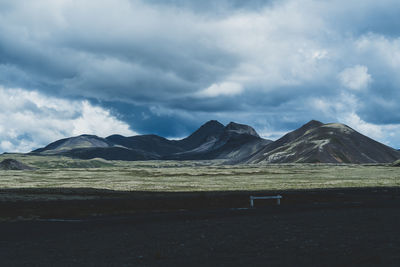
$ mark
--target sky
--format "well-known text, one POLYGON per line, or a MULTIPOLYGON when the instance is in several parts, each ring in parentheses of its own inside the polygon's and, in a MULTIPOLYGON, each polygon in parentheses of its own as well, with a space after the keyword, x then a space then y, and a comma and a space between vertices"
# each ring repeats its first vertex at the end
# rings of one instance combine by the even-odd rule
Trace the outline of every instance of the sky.
POLYGON ((98 1, 80 0, 0 0, 0 152, 27 152, 61 138, 84 134, 94 134, 103 137, 113 134, 132 135, 153 133, 169 138, 181 138, 187 136, 205 122, 214 119, 226 124, 232 121, 253 126, 261 136, 274 140, 314 118, 325 123, 336 122, 343 123, 368 136, 393 147, 400 148, 400 12, 399 0, 279 0, 219 0, 102 0, 98 1))

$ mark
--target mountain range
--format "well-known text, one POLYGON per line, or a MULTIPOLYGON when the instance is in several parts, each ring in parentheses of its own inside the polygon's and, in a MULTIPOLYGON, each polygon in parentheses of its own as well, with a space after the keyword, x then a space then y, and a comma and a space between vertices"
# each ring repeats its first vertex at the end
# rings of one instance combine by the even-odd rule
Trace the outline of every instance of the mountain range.
POLYGON ((50 155, 63 155, 82 159, 103 158, 109 160, 187 160, 214 159, 231 159, 242 160, 273 141, 261 138, 253 128, 249 126, 232 122, 225 126, 217 121, 213 120, 206 123, 188 137, 180 140, 171 140, 155 135, 141 135, 126 137, 119 135, 113 135, 103 138, 93 135, 83 135, 59 140, 50 144, 45 147, 32 151, 31 154, 50 155))
POLYGON ((103 138, 93 135, 82 135, 58 140, 42 148, 32 151, 31 154, 48 155, 62 155, 82 159, 103 158, 109 160, 205 160, 222 159, 229 163, 257 163, 261 162, 272 163, 383 163, 392 162, 400 158, 400 152, 363 135, 346 125, 337 123, 324 124, 318 121, 313 120, 275 141, 261 138, 253 128, 247 125, 231 122, 225 126, 217 121, 211 120, 187 137, 180 140, 171 140, 155 135, 141 135, 126 137, 119 135, 113 135, 103 138))

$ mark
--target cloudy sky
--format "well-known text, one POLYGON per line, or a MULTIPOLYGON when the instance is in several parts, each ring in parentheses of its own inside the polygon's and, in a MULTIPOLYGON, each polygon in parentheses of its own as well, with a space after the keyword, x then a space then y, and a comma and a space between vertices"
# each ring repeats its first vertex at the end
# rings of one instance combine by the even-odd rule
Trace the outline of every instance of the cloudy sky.
POLYGON ((233 121, 251 125, 264 137, 274 139, 312 119, 328 122, 342 122, 370 137, 400 149, 400 6, 397 0, 342 0, 334 1, 312 0, 246 0, 149 0, 145 1, 123 0, 84 1, 80 0, 0 0, 0 152, 11 151, 26 152, 61 138, 85 133, 96 134, 103 137, 115 133, 126 135, 153 133, 166 137, 177 138, 185 136, 207 121, 213 119, 226 123, 233 121))

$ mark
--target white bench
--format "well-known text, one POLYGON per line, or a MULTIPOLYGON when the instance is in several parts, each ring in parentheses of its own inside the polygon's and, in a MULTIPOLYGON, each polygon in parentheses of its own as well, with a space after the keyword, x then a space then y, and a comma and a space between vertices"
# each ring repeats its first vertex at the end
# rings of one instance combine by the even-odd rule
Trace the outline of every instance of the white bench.
POLYGON ((274 196, 250 196, 250 207, 253 208, 254 208, 254 200, 259 199, 277 199, 277 205, 280 205, 280 199, 282 199, 282 196, 281 195, 278 195, 274 196))

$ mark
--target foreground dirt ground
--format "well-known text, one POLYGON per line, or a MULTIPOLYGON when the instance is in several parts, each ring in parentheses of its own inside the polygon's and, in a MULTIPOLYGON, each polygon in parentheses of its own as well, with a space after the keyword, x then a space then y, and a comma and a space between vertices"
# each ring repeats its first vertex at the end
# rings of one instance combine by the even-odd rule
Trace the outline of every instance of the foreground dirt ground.
MULTIPOLYGON (((72 205, 78 210, 88 204, 83 210, 87 212, 91 206, 96 211, 102 210, 97 205, 108 203, 108 212, 114 204, 117 211, 119 205, 126 205, 128 196, 113 199, 104 197, 100 200, 81 200, 80 205, 78 200, 64 201, 55 200, 47 203, 39 201, 14 202, 2 201, 0 211, 4 214, 12 207, 20 213, 27 212, 32 216, 42 209, 50 211, 32 219, 21 218, 0 222, 0 252, 1 266, 221 266, 400 266, 400 197, 398 188, 371 188, 346 190, 281 192, 284 198, 280 206, 267 202, 258 204, 257 209, 240 209, 228 206, 231 200, 238 199, 232 206, 247 205, 245 193, 192 196, 168 196, 173 203, 175 198, 184 200, 182 206, 185 210, 171 209, 179 204, 167 205, 157 211, 149 207, 140 210, 125 206, 124 212, 104 213, 100 216, 92 216, 70 213, 73 209, 72 205), (198 203, 219 203, 207 209, 198 203), (57 207, 62 211, 56 213, 51 210, 57 207), (198 197, 203 200, 195 204, 198 197), (193 205, 190 210, 190 200, 193 205)), ((154 203, 152 207, 163 207, 154 203)))

